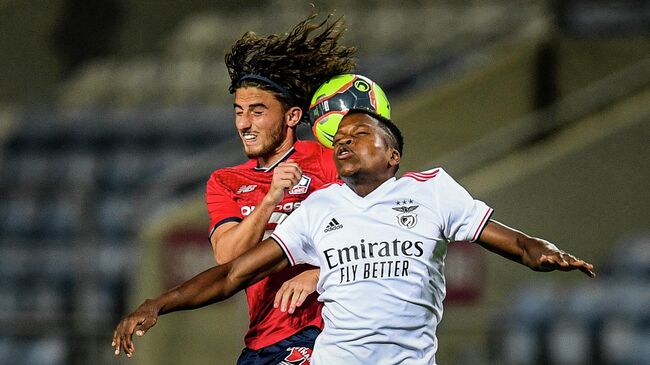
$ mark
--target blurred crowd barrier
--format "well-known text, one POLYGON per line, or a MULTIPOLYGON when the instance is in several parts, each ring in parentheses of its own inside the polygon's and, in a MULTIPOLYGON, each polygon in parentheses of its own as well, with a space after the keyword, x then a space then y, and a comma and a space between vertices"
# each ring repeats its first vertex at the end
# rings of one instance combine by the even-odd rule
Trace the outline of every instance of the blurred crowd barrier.
POLYGON ((598 281, 569 285, 554 283, 528 283, 527 287, 513 293, 513 298, 493 320, 489 338, 492 359, 495 364, 547 364, 552 365, 605 364, 618 365, 650 363, 650 277, 650 233, 627 236, 612 244, 616 249, 609 259, 601 264, 598 281))

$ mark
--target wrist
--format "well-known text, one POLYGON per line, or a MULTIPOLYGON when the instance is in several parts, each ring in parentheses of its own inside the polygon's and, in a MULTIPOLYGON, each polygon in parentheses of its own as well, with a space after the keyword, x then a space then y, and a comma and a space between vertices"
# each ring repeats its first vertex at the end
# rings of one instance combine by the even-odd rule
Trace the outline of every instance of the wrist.
POLYGON ((151 299, 146 299, 142 305, 141 304, 140 308, 150 313, 154 313, 156 315, 163 314, 165 313, 164 309, 165 303, 163 299, 165 295, 162 296, 157 298, 151 299))
MULTIPOLYGON (((284 195, 281 191, 280 193, 272 191, 271 189, 263 198, 261 202, 261 204, 262 204, 272 209, 274 209, 276 205, 280 203, 284 195)), ((258 208, 255 209, 259 209, 259 206, 258 208)))

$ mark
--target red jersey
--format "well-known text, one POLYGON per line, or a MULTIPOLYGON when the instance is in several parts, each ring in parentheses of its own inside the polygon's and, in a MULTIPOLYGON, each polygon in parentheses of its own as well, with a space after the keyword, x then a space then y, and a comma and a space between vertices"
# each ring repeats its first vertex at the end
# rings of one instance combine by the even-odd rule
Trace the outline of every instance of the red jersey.
MULTIPOLYGON (((245 163, 234 167, 219 169, 212 174, 207 184, 206 201, 211 221, 210 236, 220 224, 233 221, 239 222, 253 210, 270 189, 273 173, 273 168, 281 162, 291 158, 299 165, 303 173, 301 181, 286 194, 281 202, 276 207, 266 227, 265 238, 271 234, 277 224, 281 223, 310 194, 324 185, 339 180, 333 161, 332 151, 313 141, 298 141, 278 162, 267 168, 257 168, 257 161, 252 159, 245 163)), ((322 304, 312 295, 292 314, 284 313, 273 307, 275 295, 284 282, 300 273, 314 267, 307 265, 289 267, 262 280, 246 289, 249 310, 250 326, 245 338, 246 347, 255 350, 274 344, 298 332, 308 326, 324 327, 321 315, 322 304)))

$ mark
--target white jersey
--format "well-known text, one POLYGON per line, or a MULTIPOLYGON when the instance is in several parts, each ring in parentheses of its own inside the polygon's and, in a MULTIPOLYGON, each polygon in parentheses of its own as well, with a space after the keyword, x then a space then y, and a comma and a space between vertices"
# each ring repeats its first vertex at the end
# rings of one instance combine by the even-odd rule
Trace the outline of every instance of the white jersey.
POLYGON ((493 210, 482 202, 475 200, 441 168, 423 172, 408 173, 399 179, 392 177, 363 198, 345 185, 331 185, 310 195, 297 210, 280 225, 272 236, 283 249, 291 264, 307 263, 321 267, 317 289, 320 301, 324 302, 323 315, 326 327, 317 338, 311 363, 315 365, 344 364, 434 364, 437 347, 436 328, 442 317, 442 304, 445 294, 444 259, 449 241, 476 241, 493 210))

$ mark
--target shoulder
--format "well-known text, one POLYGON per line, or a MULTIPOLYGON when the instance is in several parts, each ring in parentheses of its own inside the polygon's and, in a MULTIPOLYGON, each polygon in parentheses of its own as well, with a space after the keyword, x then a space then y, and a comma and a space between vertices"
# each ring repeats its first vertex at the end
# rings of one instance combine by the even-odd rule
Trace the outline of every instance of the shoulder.
POLYGON ((244 163, 238 165, 220 168, 212 172, 211 178, 216 178, 233 173, 240 173, 243 171, 248 171, 253 169, 256 165, 255 160, 249 160, 244 163))
POLYGON ((310 201, 314 201, 323 202, 334 199, 339 195, 341 190, 344 183, 341 181, 336 181, 338 182, 333 182, 325 184, 319 189, 315 191, 306 198, 305 202, 310 201))
POLYGON ((244 176, 245 176, 252 172, 255 165, 256 167, 256 163, 254 160, 250 160, 242 164, 234 166, 221 168, 216 170, 212 172, 208 180, 207 184, 209 187, 212 186, 227 184, 234 181, 237 182, 240 180, 245 180, 244 176))
POLYGON ((300 151, 310 151, 314 152, 318 151, 329 150, 323 146, 319 143, 315 141, 307 140, 298 140, 294 145, 297 150, 300 151))
POLYGON ((435 168, 419 172, 408 172, 402 175, 400 180, 407 181, 412 181, 421 183, 424 182, 433 181, 440 177, 446 176, 447 174, 442 168, 438 167, 439 168, 435 168))
POLYGON ((418 172, 408 172, 402 175, 402 177, 398 180, 399 184, 402 188, 411 189, 417 193, 421 192, 427 194, 436 191, 445 191, 448 189, 457 185, 454 179, 441 167, 434 168, 418 172))
POLYGON ((333 151, 323 146, 319 143, 314 141, 296 141, 295 146, 296 151, 305 156, 312 157, 320 157, 331 158, 333 154, 333 151))

